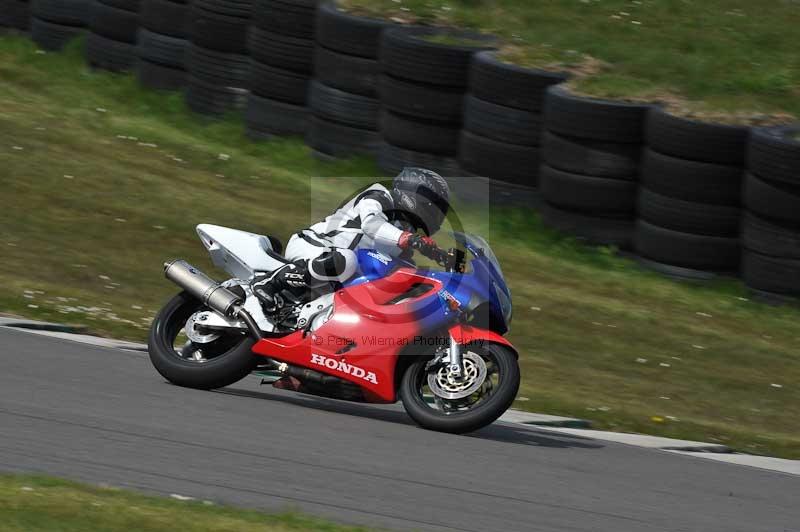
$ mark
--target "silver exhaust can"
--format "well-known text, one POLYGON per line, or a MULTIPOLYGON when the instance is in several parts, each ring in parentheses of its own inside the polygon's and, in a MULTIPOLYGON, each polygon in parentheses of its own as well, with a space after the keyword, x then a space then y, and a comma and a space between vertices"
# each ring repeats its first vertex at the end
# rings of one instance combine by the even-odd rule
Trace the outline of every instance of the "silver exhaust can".
POLYGON ((242 302, 241 298, 218 283, 193 266, 183 260, 175 260, 164 264, 164 270, 166 278, 173 282, 201 301, 210 308, 227 316, 232 316, 237 312, 237 308, 242 302))

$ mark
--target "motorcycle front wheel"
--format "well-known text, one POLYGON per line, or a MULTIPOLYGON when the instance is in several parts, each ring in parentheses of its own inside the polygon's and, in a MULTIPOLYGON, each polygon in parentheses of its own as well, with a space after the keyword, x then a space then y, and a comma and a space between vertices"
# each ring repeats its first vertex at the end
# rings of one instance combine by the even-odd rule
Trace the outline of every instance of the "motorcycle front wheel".
POLYGON ((484 344, 483 346, 466 348, 462 354, 464 361, 463 376, 455 379, 449 374, 445 365, 431 365, 430 359, 419 360, 410 365, 401 379, 400 395, 405 409, 411 418, 423 428, 447 433, 464 433, 474 431, 490 424, 503 414, 512 404, 519 389, 520 373, 517 357, 511 349, 499 344, 484 344))
POLYGON ((188 319, 196 312, 207 309, 197 299, 185 292, 181 292, 172 298, 157 315, 151 327, 148 345, 149 356, 153 365, 159 373, 171 383, 181 386, 199 389, 214 389, 230 385, 244 378, 255 368, 256 358, 252 352, 253 340, 248 336, 239 332, 228 334, 208 336, 211 340, 204 343, 195 343, 189 340, 184 331, 188 319))

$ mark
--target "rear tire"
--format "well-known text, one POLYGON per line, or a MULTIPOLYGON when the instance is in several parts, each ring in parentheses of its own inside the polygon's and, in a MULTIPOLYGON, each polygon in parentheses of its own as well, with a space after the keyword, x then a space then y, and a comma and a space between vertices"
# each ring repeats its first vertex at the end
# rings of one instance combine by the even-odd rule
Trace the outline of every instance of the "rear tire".
POLYGON ((448 413, 432 407, 422 395, 422 387, 427 377, 426 366, 430 359, 421 359, 411 364, 403 375, 400 386, 400 397, 406 411, 413 420, 423 428, 443 432, 460 434, 475 431, 492 423, 504 413, 512 404, 518 391, 520 382, 520 372, 516 355, 508 347, 497 344, 486 344, 480 347, 469 347, 468 351, 474 351, 484 358, 490 357, 497 366, 499 377, 496 391, 482 403, 468 410, 448 413))
POLYGON ((252 352, 253 340, 243 334, 240 341, 224 337, 204 346, 211 346, 223 342, 217 355, 201 363, 181 356, 174 350, 174 341, 190 316, 204 307, 197 299, 185 292, 181 292, 172 298, 163 308, 156 317, 151 328, 148 344, 148 350, 151 361, 158 372, 171 383, 181 386, 205 390, 225 387, 238 381, 246 376, 255 368, 256 358, 252 352))

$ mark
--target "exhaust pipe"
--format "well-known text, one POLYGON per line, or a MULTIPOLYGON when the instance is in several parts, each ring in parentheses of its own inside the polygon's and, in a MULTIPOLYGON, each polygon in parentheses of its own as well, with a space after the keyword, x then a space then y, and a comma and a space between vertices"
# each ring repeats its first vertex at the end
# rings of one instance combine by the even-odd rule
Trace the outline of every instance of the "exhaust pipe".
POLYGON ((200 271, 183 260, 176 260, 164 264, 164 270, 166 278, 172 281, 198 299, 204 304, 226 316, 234 316, 236 307, 243 302, 240 297, 223 287, 200 271))
POLYGON ((165 277, 179 286, 198 299, 205 305, 225 316, 237 317, 245 323, 254 339, 259 340, 264 337, 251 315, 242 308, 242 298, 224 287, 184 260, 175 260, 164 264, 165 277))

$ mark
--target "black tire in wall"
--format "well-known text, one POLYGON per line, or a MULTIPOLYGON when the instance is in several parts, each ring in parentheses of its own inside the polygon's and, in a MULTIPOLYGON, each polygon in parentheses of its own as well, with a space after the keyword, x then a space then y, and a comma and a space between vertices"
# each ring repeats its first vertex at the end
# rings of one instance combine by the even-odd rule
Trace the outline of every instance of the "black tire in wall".
POLYGON ((468 94, 464 98, 464 128, 469 131, 478 135, 502 142, 530 146, 538 146, 540 142, 542 123, 541 115, 493 103, 468 94))
POLYGON ((185 39, 168 36, 140 28, 138 36, 137 51, 139 57, 147 60, 150 62, 185 70, 187 50, 189 46, 189 41, 185 39))
POLYGON ((346 92, 323 84, 316 80, 311 82, 311 87, 309 93, 309 106, 315 115, 326 120, 352 127, 377 131, 379 124, 380 101, 376 99, 346 92))
POLYGON ((307 75, 273 67, 256 61, 252 61, 249 84, 250 91, 262 97, 298 105, 306 105, 310 81, 307 75))
POLYGON ((313 71, 313 63, 314 41, 309 39, 286 36, 251 26, 248 38, 250 55, 256 60, 275 67, 310 75, 313 71))
POLYGON ((497 42, 496 38, 483 34, 444 28, 420 27, 391 28, 382 34, 380 57, 384 72, 394 77, 422 83, 452 87, 465 88, 468 84, 470 66, 472 54, 476 52, 494 48, 497 42), (453 40, 464 39, 475 44, 459 45, 443 44, 429 40, 439 36, 453 40))
POLYGON ((653 107, 648 114, 646 122, 646 142, 651 149, 664 154, 683 159, 739 166, 744 166, 749 128, 742 126, 735 126, 702 122, 672 115, 660 107, 653 107))
POLYGON ((639 169, 639 160, 641 148, 638 144, 618 143, 591 140, 562 136, 545 130, 542 134, 542 153, 543 159, 548 165, 563 171, 601 177, 635 180, 639 169))
POLYGON ((248 41, 247 37, 249 22, 247 18, 222 14, 201 8, 198 4, 192 4, 189 14, 190 34, 192 43, 208 49, 229 53, 246 54, 248 50, 248 41))
POLYGON ((124 72, 130 70, 134 67, 137 58, 135 45, 128 43, 116 41, 94 33, 88 33, 86 41, 86 46, 85 50, 88 64, 92 67, 117 72, 124 72))
POLYGON ((246 55, 222 52, 192 44, 188 48, 186 58, 187 69, 194 78, 201 79, 209 83, 225 86, 236 87, 244 87, 248 85, 250 70, 250 58, 246 55))
POLYGON ((375 131, 351 127, 312 116, 309 122, 306 134, 306 144, 320 153, 334 157, 344 157, 362 154, 376 154, 380 145, 380 135, 375 131))
POLYGON ((752 174, 746 174, 743 195, 743 202, 746 208, 760 216, 790 224, 800 224, 800 186, 795 187, 779 183, 768 182, 752 174))
POLYGON ((533 112, 542 113, 546 91, 549 86, 563 82, 568 78, 566 74, 522 67, 501 61, 493 51, 483 51, 473 55, 470 73, 470 92, 480 99, 500 105, 533 112))
POLYGON ((700 235, 736 237, 739 233, 741 214, 741 210, 737 207, 714 205, 683 200, 665 196, 644 188, 640 188, 637 207, 640 218, 657 226, 678 231, 700 235))
POLYGON ((634 248, 642 257, 661 263, 693 269, 718 272, 732 272, 738 270, 740 259, 739 239, 735 237, 726 237, 690 234, 657 226, 640 219, 636 223, 636 228, 634 236, 634 248))
POLYGON ((151 89, 158 90, 176 91, 185 88, 187 81, 187 74, 185 70, 150 62, 141 58, 137 61, 135 69, 137 78, 140 84, 151 89))
POLYGON ((187 77, 187 85, 185 95, 185 99, 188 106, 192 111, 209 116, 219 116, 242 108, 246 105, 247 93, 245 89, 220 85, 193 77, 190 73, 187 77))
POLYGON ((316 79, 329 86, 352 93, 375 98, 378 98, 378 81, 380 73, 380 63, 376 60, 343 54, 317 45, 314 54, 314 74, 316 79))
POLYGON ((465 130, 461 134, 459 150, 459 164, 465 170, 475 175, 535 188, 538 184, 538 174, 540 162, 540 151, 538 147, 524 146, 504 143, 473 134, 465 130))
POLYGON ((380 79, 380 99, 383 106, 394 112, 421 119, 459 125, 462 121, 463 102, 464 96, 462 89, 449 89, 405 81, 384 75, 380 79))
POLYGON ((177 38, 186 39, 190 38, 190 24, 189 7, 185 4, 180 3, 170 0, 143 0, 140 13, 140 22, 142 27, 153 32, 177 38))
POLYGON ((123 10, 129 11, 134 13, 138 13, 140 8, 140 0, 98 0, 102 3, 108 6, 123 10))
POLYGON ((458 151, 460 132, 459 128, 436 123, 426 122, 394 113, 385 109, 381 112, 380 130, 384 138, 388 143, 405 149, 455 157, 458 151))
POLYGON ((89 8, 90 4, 89 0, 34 0, 30 2, 31 16, 48 22, 66 26, 81 27, 87 24, 89 8))
POLYGON ((0 0, 0 28, 6 27, 25 32, 29 31, 30 25, 30 5, 27 1, 9 0, 0 0))
POLYGON ((749 250, 745 250, 742 259, 742 278, 747 286, 754 289, 777 294, 793 296, 800 296, 800 260, 774 257, 754 252, 749 250))
POLYGON ((571 94, 569 90, 559 85, 552 85, 547 90, 544 112, 544 125, 547 130, 566 136, 622 143, 641 143, 644 135, 644 119, 649 106, 647 105, 597 99, 571 94))
POLYGON ((252 20, 254 26, 287 36, 309 39, 313 39, 315 34, 316 2, 307 0, 255 0, 252 10, 252 20))
POLYGON ((420 151, 406 149, 384 142, 379 146, 378 165, 387 175, 395 176, 406 166, 426 168, 436 172, 444 177, 460 177, 464 173, 454 158, 420 151))
POLYGON ((84 28, 80 27, 60 24, 47 21, 32 17, 30 30, 32 39, 40 48, 50 51, 56 51, 60 50, 70 41, 80 36, 84 33, 84 28))
POLYGON ((748 152, 748 167, 751 172, 765 179, 796 185, 800 185, 800 125, 779 127, 752 129, 748 152))
POLYGON ((318 8, 316 24, 316 39, 324 47, 344 54, 377 60, 379 54, 381 35, 384 29, 394 26, 389 21, 355 16, 344 12, 338 9, 335 2, 331 1, 322 3, 318 8))
POLYGON ((124 43, 135 44, 136 42, 138 26, 138 13, 113 7, 97 1, 90 5, 88 16, 88 26, 91 32, 115 41, 124 43))
MULTIPOLYGON (((788 226, 776 223, 745 211, 742 221, 742 244, 745 248, 762 254, 796 260, 800 260, 800 225, 788 226)), ((800 277, 797 282, 800 283, 800 277)))
POLYGON ((543 199, 550 204, 570 210, 600 215, 616 213, 620 215, 631 214, 635 211, 637 186, 634 181, 616 179, 564 172, 544 164, 540 166, 539 177, 539 185, 543 199))
POLYGON ((191 0, 188 4, 195 8, 218 14, 245 19, 250 19, 254 9, 253 0, 191 0))
POLYGON ((630 249, 634 226, 634 221, 628 218, 606 217, 567 210, 543 202, 539 208, 542 221, 547 227, 578 239, 590 245, 607 245, 616 246, 622 249, 630 249))
POLYGON ((248 97, 247 105, 244 115, 247 135, 253 138, 268 138, 272 136, 301 135, 306 132, 310 115, 309 109, 303 105, 299 105, 273 100, 251 93, 248 97))
POLYGON ((737 206, 741 204, 741 194, 744 172, 742 167, 694 161, 668 156, 646 148, 643 152, 640 175, 642 185, 657 193, 676 198, 715 205, 737 206))

